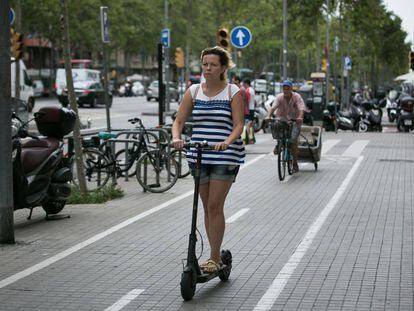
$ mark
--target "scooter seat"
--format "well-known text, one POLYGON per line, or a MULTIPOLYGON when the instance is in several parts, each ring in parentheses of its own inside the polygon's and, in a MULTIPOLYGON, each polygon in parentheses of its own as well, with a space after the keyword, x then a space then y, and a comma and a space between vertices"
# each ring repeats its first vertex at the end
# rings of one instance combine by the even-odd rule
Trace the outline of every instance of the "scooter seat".
POLYGON ((345 111, 338 111, 338 115, 342 117, 351 119, 353 116, 353 112, 349 110, 345 111))
POLYGON ((21 157, 23 168, 25 173, 29 173, 35 169, 50 156, 53 152, 59 148, 59 139, 53 138, 43 138, 39 139, 33 139, 26 142, 22 145, 21 157))

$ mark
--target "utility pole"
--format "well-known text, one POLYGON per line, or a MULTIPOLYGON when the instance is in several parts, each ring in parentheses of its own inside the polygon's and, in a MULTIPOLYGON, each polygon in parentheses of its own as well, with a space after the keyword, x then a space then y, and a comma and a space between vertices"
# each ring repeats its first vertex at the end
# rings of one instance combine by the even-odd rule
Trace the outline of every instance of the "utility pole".
POLYGON ((75 126, 73 132, 73 138, 75 153, 75 158, 77 170, 78 181, 79 189, 82 194, 86 194, 87 191, 84 170, 82 152, 80 126, 79 117, 73 83, 73 79, 70 58, 69 26, 68 17, 67 5, 65 0, 60 0, 61 12, 60 20, 61 24, 62 38, 63 43, 62 45, 65 65, 66 79, 66 83, 68 91, 68 97, 71 109, 75 112, 76 116, 76 121, 75 126))
MULTIPOLYGON (((14 96, 16 99, 20 99, 20 61, 19 59, 15 59, 15 91, 14 96)), ((16 6, 15 10, 16 14, 16 19, 15 21, 16 25, 15 30, 19 32, 21 31, 21 2, 20 0, 16 0, 16 6)), ((18 114, 17 110, 16 113, 18 114)), ((8 22, 8 17, 7 20, 8 22)))
MULTIPOLYGON (((166 102, 165 109, 166 111, 170 111, 170 103, 169 82, 169 63, 170 65, 169 56, 169 47, 164 47, 165 51, 164 55, 165 65, 165 81, 166 85, 165 88, 165 98, 166 102)), ((164 4, 165 22, 165 29, 168 29, 168 0, 164 0, 164 4)))
POLYGON ((326 0, 326 48, 326 57, 327 61, 326 66, 326 107, 328 106, 329 100, 330 80, 329 82, 330 77, 329 72, 330 74, 330 57, 329 52, 330 46, 329 41, 330 43, 329 36, 329 0, 326 0))
POLYGON ((287 0, 283 0, 283 54, 283 80, 286 80, 287 78, 287 26, 287 0))
POLYGON ((0 150, 0 243, 14 243, 13 195, 13 186, 11 148, 11 92, 10 49, 10 41, 9 0, 1 0, 0 5, 0 93, 0 143, 2 147, 0 150))
MULTIPOLYGON (((343 83, 346 84, 346 103, 348 109, 350 105, 350 76, 349 78, 350 72, 347 70, 346 82, 343 83)), ((347 14, 347 55, 349 58, 350 54, 350 27, 349 14, 347 14)))
POLYGON ((109 132, 111 131, 110 114, 110 109, 108 91, 108 60, 107 45, 109 42, 109 26, 108 7, 101 6, 100 10, 101 20, 101 34, 102 38, 103 58, 103 67, 104 89, 104 100, 106 109, 106 113, 107 131, 109 132))
POLYGON ((340 37, 340 66, 341 82, 340 80, 341 89, 340 106, 341 108, 345 107, 345 87, 344 82, 345 84, 345 78, 344 76, 345 72, 344 51, 344 46, 343 41, 344 43, 343 24, 343 1, 341 0, 340 2, 339 13, 339 17, 340 37))
POLYGON ((185 56, 186 54, 185 61, 185 78, 184 76, 185 81, 188 81, 190 77, 190 62, 189 57, 191 49, 192 26, 192 19, 193 15, 192 4, 192 0, 187 0, 187 16, 186 35, 186 39, 185 56))

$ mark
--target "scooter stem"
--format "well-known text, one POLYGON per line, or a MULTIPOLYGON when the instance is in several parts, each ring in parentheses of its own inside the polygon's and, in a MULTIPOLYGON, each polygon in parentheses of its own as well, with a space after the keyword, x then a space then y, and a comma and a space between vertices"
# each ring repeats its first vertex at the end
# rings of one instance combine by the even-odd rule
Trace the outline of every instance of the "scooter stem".
POLYGON ((191 231, 189 239, 188 256, 187 261, 193 263, 197 263, 196 254, 195 255, 196 240, 197 242, 196 233, 197 218, 198 206, 199 187, 200 183, 201 164, 202 156, 202 146, 197 146, 197 159, 195 165, 195 185, 193 201, 193 207, 192 218, 191 231))

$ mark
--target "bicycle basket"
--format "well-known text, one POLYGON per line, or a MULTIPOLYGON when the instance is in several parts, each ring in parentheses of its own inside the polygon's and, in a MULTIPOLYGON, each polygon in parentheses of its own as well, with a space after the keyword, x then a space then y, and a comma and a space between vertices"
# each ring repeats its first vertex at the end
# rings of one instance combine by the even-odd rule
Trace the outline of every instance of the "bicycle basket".
POLYGON ((272 120, 270 124, 270 126, 273 138, 276 139, 282 139, 289 136, 289 125, 286 121, 276 120, 272 120))

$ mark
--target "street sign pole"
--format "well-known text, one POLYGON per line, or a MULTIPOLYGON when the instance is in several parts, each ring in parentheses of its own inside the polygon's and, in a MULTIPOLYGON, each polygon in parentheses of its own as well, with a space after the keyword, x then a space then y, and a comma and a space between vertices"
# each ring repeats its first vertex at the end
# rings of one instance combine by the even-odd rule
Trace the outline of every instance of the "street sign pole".
POLYGON ((11 104, 11 85, 10 58, 9 54, 10 44, 9 0, 2 0, 0 3, 0 69, 1 71, 0 80, 0 143, 2 146, 0 153, 0 243, 14 243, 13 195, 12 159, 11 158, 11 104))
POLYGON ((158 101, 159 115, 158 113, 159 121, 159 125, 161 126, 165 124, 164 113, 164 97, 163 76, 163 72, 162 68, 163 60, 163 45, 162 43, 158 43, 157 47, 158 72, 158 101))
POLYGON ((168 31, 168 45, 164 47, 165 59, 164 57, 165 65, 165 81, 166 85, 165 90, 165 111, 170 111, 170 100, 169 83, 170 75, 169 71, 170 61, 169 53, 170 47, 170 40, 171 40, 170 36, 170 32, 168 28, 169 13, 168 8, 168 0, 164 0, 165 20, 165 27, 168 31))
POLYGON ((111 131, 110 112, 108 92, 108 66, 107 61, 108 63, 107 52, 107 45, 109 42, 109 26, 108 7, 102 6, 100 7, 101 23, 101 30, 103 49, 103 64, 104 86, 104 98, 106 110, 107 131, 109 132, 111 131))

